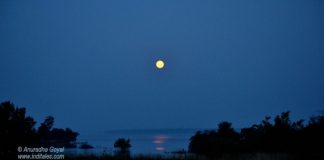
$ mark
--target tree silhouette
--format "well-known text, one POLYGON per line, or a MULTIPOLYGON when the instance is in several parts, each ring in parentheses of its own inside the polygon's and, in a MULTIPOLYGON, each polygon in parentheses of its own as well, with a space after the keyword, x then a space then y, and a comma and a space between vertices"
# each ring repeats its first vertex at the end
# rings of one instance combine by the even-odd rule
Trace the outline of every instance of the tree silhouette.
POLYGON ((288 111, 274 117, 274 123, 270 123, 271 117, 267 116, 260 124, 254 124, 250 127, 241 129, 239 133, 234 130, 229 122, 223 122, 219 124, 217 130, 210 131, 198 132, 193 136, 191 137, 189 147, 189 152, 199 155, 204 155, 209 157, 213 157, 225 154, 248 153, 284 153, 293 155, 297 155, 297 157, 305 157, 302 159, 324 159, 324 153, 321 147, 324 143, 324 117, 323 115, 311 117, 307 125, 304 125, 304 120, 291 121, 289 111, 288 111))
POLYGON ((128 138, 127 140, 123 138, 120 138, 116 140, 114 144, 114 147, 120 149, 120 151, 125 152, 123 151, 128 151, 131 146, 130 141, 128 138))
POLYGON ((237 151, 237 147, 236 146, 238 145, 240 137, 238 133, 232 128, 231 123, 227 122, 221 122, 218 126, 218 130, 216 136, 217 142, 216 146, 216 151, 220 153, 232 153, 237 151))
POLYGON ((76 147, 75 143, 76 139, 79 134, 80 133, 75 132, 68 128, 64 129, 56 128, 52 128, 54 124, 54 117, 50 116, 48 116, 40 126, 38 129, 38 133, 40 137, 41 143, 42 145, 46 146, 50 146, 54 145, 59 147, 63 147, 71 148, 76 147))
POLYGON ((48 134, 52 128, 54 124, 54 117, 50 116, 47 116, 44 121, 45 122, 41 123, 40 127, 38 128, 38 132, 41 134, 48 134))
POLYGON ((17 146, 35 146, 39 141, 38 137, 34 128, 35 122, 32 117, 26 116, 26 108, 21 108, 15 107, 11 102, 8 101, 0 103, 0 107, 0 159, 4 158, 5 159, 16 156, 17 146))
POLYGON ((15 107, 11 102, 7 101, 0 103, 0 159, 17 159, 17 150, 19 146, 24 147, 56 146, 75 147, 75 143, 78 133, 71 130, 72 129, 66 128, 67 129, 52 128, 54 124, 54 118, 50 116, 46 117, 44 123, 43 121, 37 131, 34 127, 36 123, 32 117, 26 116, 26 109, 24 108, 15 107))
POLYGON ((116 140, 114 144, 114 147, 118 149, 115 151, 115 155, 121 159, 130 159, 130 153, 129 149, 131 146, 130 141, 128 138, 127 140, 124 138, 120 138, 116 140))
POLYGON ((199 155, 205 155, 210 157, 219 156, 224 153, 232 153, 237 151, 236 145, 239 143, 239 133, 238 133, 231 127, 231 123, 227 122, 222 122, 220 123, 219 123, 217 131, 211 131, 197 132, 192 138, 191 136, 191 141, 189 145, 189 152, 195 153, 199 155))
POLYGON ((50 138, 51 138, 50 136, 51 130, 54 124, 54 117, 50 116, 46 117, 43 123, 42 122, 38 129, 38 133, 40 137, 41 141, 41 145, 42 144, 46 146, 49 146, 50 144, 50 138))

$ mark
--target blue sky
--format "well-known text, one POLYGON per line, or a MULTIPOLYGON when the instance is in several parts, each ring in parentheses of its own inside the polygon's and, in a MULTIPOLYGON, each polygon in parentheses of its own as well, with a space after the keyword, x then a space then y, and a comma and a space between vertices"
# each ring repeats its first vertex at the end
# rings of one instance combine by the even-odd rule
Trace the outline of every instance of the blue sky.
POLYGON ((154 1, 148 0, 134 1, 130 0, 124 1, 43 1, 39 0, 25 1, 15 1, 5 0, 0 2, 0 101, 9 100, 20 106, 26 107, 29 114, 40 122, 48 115, 55 116, 57 127, 70 127, 76 130, 159 128, 215 128, 220 121, 226 120, 232 122, 235 127, 244 127, 260 121, 266 115, 273 116, 287 110, 291 110, 293 118, 306 118, 313 114, 317 114, 324 109, 324 3, 320 0, 253 0, 249 1, 227 0, 196 1, 190 0, 154 1), (157 70, 154 65, 158 58, 164 59, 166 64, 164 70, 157 70))

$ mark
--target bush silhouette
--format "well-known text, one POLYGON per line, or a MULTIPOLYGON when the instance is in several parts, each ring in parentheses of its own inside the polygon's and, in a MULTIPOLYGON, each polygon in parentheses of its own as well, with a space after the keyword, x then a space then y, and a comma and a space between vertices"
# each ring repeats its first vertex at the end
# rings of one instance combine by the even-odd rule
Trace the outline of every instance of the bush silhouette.
POLYGON ((323 115, 311 117, 307 125, 304 125, 304 120, 298 120, 293 123, 290 119, 290 111, 284 112, 274 118, 274 123, 270 123, 271 117, 267 116, 260 124, 255 124, 250 127, 241 129, 240 132, 236 132, 231 126, 231 123, 225 122, 220 123, 217 130, 198 132, 193 136, 191 137, 189 147, 189 152, 200 155, 211 157, 219 156, 225 154, 248 153, 284 153, 296 155, 304 154, 308 156, 315 156, 311 158, 324 158, 322 148, 317 146, 322 146, 324 143, 324 117, 323 115))
POLYGON ((130 141, 128 138, 127 140, 123 138, 120 138, 116 140, 114 144, 114 147, 119 149, 119 150, 123 152, 128 151, 131 146, 130 141))

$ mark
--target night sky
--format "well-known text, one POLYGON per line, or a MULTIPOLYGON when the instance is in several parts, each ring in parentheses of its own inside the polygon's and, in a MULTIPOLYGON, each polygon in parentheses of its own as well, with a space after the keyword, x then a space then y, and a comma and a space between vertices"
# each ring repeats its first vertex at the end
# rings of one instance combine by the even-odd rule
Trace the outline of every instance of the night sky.
POLYGON ((0 101, 9 100, 19 106, 27 108, 27 114, 35 118, 38 124, 48 115, 55 116, 55 127, 69 127, 77 131, 90 130, 168 128, 216 128, 219 122, 225 120, 232 122, 235 128, 245 127, 259 122, 267 115, 273 116, 290 109, 293 118, 307 118, 324 110, 324 0, 212 0, 208 1, 176 0, 81 1, 77 0, 62 1, 22 1, 0 0, 0 101), (160 70, 155 67, 156 59, 164 59, 166 68, 160 70))

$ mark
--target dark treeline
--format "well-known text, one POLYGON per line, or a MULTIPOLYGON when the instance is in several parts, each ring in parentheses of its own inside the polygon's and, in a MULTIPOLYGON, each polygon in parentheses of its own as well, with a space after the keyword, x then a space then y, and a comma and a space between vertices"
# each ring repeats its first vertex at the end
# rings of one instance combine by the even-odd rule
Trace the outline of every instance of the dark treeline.
MULTIPOLYGON (((266 117, 259 124, 255 124, 250 127, 241 129, 238 133, 229 122, 221 122, 216 130, 198 131, 195 135, 191 137, 189 147, 189 159, 221 159, 226 155, 241 157, 248 155, 261 153, 267 155, 285 154, 292 155, 293 159, 324 159, 324 152, 323 148, 324 142, 324 115, 314 116, 310 118, 306 123, 304 120, 291 121, 290 117, 290 112, 284 112, 280 115, 276 116, 272 121, 270 117, 266 117)), ((35 127, 36 123, 32 117, 26 116, 26 109, 17 107, 10 102, 0 103, 0 159, 16 159, 18 153, 17 146, 26 147, 47 147, 51 146, 58 147, 76 147, 76 139, 79 134, 68 128, 64 129, 58 128, 53 128, 54 124, 54 118, 50 116, 46 117, 44 121, 40 124, 38 128, 35 127)), ((130 139, 121 138, 116 140, 114 147, 117 148, 115 155, 109 155, 96 158, 103 159, 137 159, 130 156, 129 148, 131 148, 130 139)), ((87 149, 93 147, 84 142, 81 148, 87 149)), ((185 156, 174 159, 187 159, 186 152, 184 152, 185 156)), ((144 157, 139 159, 156 159, 153 157, 144 157)), ((86 159, 93 159, 90 157, 83 157, 86 159)))
POLYGON ((250 127, 241 129, 240 132, 235 131, 229 122, 221 122, 218 126, 217 130, 198 131, 195 135, 191 137, 189 147, 189 152, 199 155, 210 157, 218 157, 227 154, 233 155, 237 154, 254 153, 283 153, 293 155, 301 156, 303 155, 312 158, 310 156, 323 158, 324 150, 323 151, 324 139, 324 117, 323 115, 311 117, 306 125, 303 120, 291 121, 289 116, 291 112, 283 112, 282 114, 275 117, 274 122, 270 122, 271 118, 267 117, 259 124, 255 124, 250 127))
POLYGON ((54 122, 54 118, 50 116, 46 117, 45 121, 38 128, 34 128, 36 123, 32 117, 26 116, 26 108, 21 108, 15 107, 12 103, 7 101, 0 104, 0 159, 5 158, 3 159, 15 158, 17 155, 17 146, 26 147, 41 147, 39 146, 47 147, 51 146, 58 147, 75 147, 75 143, 76 139, 79 134, 75 132, 68 128, 64 129, 58 128, 53 128, 54 122))

